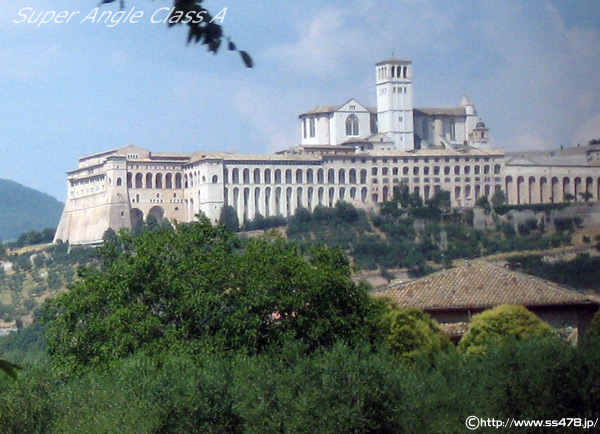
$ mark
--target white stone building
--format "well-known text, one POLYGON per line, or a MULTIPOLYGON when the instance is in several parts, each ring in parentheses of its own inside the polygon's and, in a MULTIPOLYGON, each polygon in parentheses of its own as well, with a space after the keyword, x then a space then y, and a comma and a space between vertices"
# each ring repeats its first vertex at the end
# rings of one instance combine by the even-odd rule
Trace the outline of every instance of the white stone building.
POLYGON ((490 146, 489 132, 468 99, 464 97, 459 107, 441 108, 413 108, 412 63, 406 60, 391 59, 376 64, 377 108, 368 107, 352 99, 339 106, 321 106, 300 115, 302 144, 272 155, 249 155, 222 152, 154 153, 133 145, 80 158, 78 168, 69 172, 67 181, 68 197, 55 239, 77 244, 99 242, 107 228, 134 227, 138 221, 151 215, 181 222, 193 221, 200 211, 216 224, 224 205, 234 206, 241 222, 254 219, 257 214, 265 216, 292 216, 300 206, 311 210, 320 205, 330 207, 340 200, 368 209, 390 198, 395 184, 404 183, 426 200, 441 190, 450 191, 452 206, 473 206, 478 198, 504 190, 510 204, 561 202, 571 197, 597 201, 600 196, 600 146, 590 146, 547 152, 507 154, 490 146))

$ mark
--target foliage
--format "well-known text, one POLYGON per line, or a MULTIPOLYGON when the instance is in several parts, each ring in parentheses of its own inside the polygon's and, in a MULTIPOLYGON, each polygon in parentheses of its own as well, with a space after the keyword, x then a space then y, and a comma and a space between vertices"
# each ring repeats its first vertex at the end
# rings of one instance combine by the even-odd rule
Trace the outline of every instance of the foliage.
POLYGON ((600 258, 596 256, 592 256, 586 253, 581 253, 571 260, 544 261, 542 255, 521 255, 508 258, 508 261, 513 264, 519 264, 526 273, 535 275, 548 280, 580 290, 591 289, 596 290, 600 290, 600 258))
POLYGON ((237 232, 240 226, 239 224, 239 220, 237 215, 237 211, 231 205, 227 205, 222 208, 220 216, 219 223, 223 225, 228 231, 237 232))
POLYGON ((473 316, 468 329, 459 343, 459 348, 469 353, 479 353, 500 342, 507 339, 525 340, 533 338, 548 337, 553 335, 553 329, 546 323, 539 319, 536 315, 520 305, 500 305, 473 316))
POLYGON ((384 312, 378 325, 383 335, 383 345, 393 353, 398 355, 406 360, 412 360, 424 355, 430 356, 445 349, 450 345, 450 341, 441 331, 438 324, 427 314, 416 308, 401 309, 390 305, 384 312))
POLYGON ((238 250, 238 239, 221 227, 214 228, 206 218, 197 223, 179 226, 176 231, 161 229, 145 232, 133 239, 124 232, 122 242, 127 248, 105 259, 106 271, 92 270, 68 292, 49 302, 46 316, 49 326, 47 334, 49 350, 56 364, 68 370, 105 365, 111 361, 141 351, 151 354, 168 350, 193 354, 203 347, 216 351, 258 353, 272 349, 289 339, 301 340, 309 350, 332 344, 338 340, 352 341, 368 334, 367 319, 370 314, 370 304, 365 288, 351 281, 349 264, 343 253, 324 247, 314 247, 302 255, 296 246, 277 239, 251 239, 243 252, 238 250))
POLYGON ((502 206, 506 203, 506 197, 505 193, 501 190, 497 190, 492 196, 492 197, 491 201, 494 208, 495 209, 502 206))

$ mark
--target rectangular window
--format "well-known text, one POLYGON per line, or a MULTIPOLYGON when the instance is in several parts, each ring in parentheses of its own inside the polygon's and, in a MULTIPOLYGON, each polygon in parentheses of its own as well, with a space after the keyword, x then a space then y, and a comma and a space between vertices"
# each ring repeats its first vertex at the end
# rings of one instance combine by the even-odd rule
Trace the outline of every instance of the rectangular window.
POLYGON ((310 118, 310 137, 315 137, 316 133, 316 131, 315 118, 310 118))
POLYGON ((455 141, 456 139, 456 123, 455 121, 451 121, 450 130, 450 140, 455 141))

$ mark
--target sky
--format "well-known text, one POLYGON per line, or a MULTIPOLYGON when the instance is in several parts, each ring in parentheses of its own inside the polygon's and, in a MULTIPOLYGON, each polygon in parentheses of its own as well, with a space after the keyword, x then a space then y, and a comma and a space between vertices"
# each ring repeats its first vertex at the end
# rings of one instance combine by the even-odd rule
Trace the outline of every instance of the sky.
MULTIPOLYGON (((488 127, 496 145, 510 151, 577 146, 600 136, 600 3, 596 0, 453 0, 333 0, 326 2, 205 0, 204 5, 214 15, 221 11, 224 33, 254 58, 255 68, 245 68, 237 52, 223 50, 214 56, 200 45, 186 45, 186 28, 151 22, 163 17, 172 0, 125 0, 125 11, 143 12, 138 22, 102 23, 89 17, 100 0, 21 0, 3 3, 0 15, 0 176, 50 194, 62 201, 66 200, 66 171, 75 169, 80 156, 133 144, 157 152, 229 151, 268 154, 300 143, 299 114, 318 105, 337 105, 354 98, 365 105, 375 105, 375 63, 393 56, 413 60, 415 107, 457 107, 463 95, 467 95, 488 127), (42 14, 65 11, 73 16, 69 22, 29 23, 42 14)), ((99 12, 118 11, 118 4, 102 5, 99 12)))

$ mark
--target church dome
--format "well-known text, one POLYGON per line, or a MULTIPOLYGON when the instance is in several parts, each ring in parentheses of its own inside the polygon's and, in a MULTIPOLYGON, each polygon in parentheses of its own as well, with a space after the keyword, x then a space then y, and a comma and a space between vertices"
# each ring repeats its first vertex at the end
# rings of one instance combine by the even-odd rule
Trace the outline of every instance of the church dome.
POLYGON ((485 128, 485 123, 483 121, 479 121, 478 123, 477 121, 476 128, 485 128))

